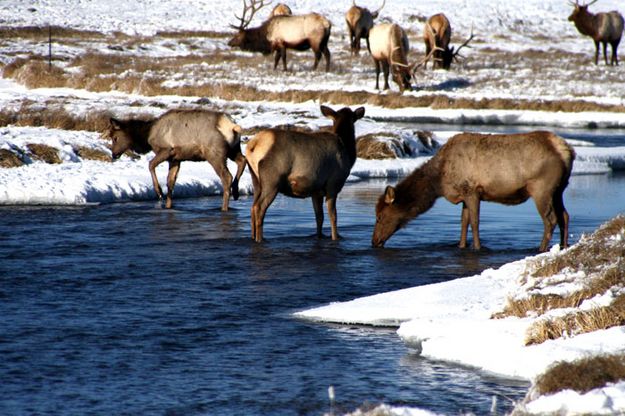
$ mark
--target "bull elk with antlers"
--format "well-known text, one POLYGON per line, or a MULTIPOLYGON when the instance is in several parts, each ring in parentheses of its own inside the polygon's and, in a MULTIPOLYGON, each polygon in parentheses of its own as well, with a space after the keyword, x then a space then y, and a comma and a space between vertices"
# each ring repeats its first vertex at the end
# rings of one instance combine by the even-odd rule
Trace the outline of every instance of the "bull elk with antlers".
POLYGON ((283 69, 287 71, 286 54, 286 49, 303 50, 313 49, 315 59, 313 69, 317 68, 320 59, 323 53, 326 63, 326 72, 330 66, 330 53, 328 46, 331 28, 331 24, 329 20, 317 13, 311 13, 303 15, 282 15, 273 17, 265 21, 258 27, 247 29, 256 12, 269 3, 264 0, 250 0, 250 4, 244 0, 242 16, 235 16, 240 22, 238 26, 230 25, 239 31, 229 42, 228 46, 237 47, 247 51, 258 52, 265 54, 275 53, 274 70, 282 59, 283 63, 283 69))
MULTIPOLYGON (((456 49, 449 46, 451 38, 452 29, 449 20, 443 13, 439 13, 430 17, 426 22, 423 34, 426 50, 426 57, 434 51, 432 55, 433 59, 433 69, 440 67, 446 70, 449 70, 452 62, 458 59, 460 50, 464 47, 468 46, 474 36, 473 29, 468 39, 456 49)), ((427 60, 424 65, 427 66, 427 60)))
POLYGON ((350 37, 350 46, 352 54, 358 55, 360 50, 361 42, 362 37, 366 40, 368 50, 370 50, 369 33, 374 24, 374 20, 378 17, 380 12, 385 4, 385 0, 383 2, 380 8, 373 12, 366 8, 356 5, 355 0, 353 0, 353 5, 346 13, 345 17, 350 37))
POLYGON ((393 80, 399 87, 402 94, 405 89, 412 90, 411 81, 415 70, 426 62, 437 49, 432 50, 429 55, 421 61, 411 64, 408 62, 409 42, 406 33, 399 25, 390 23, 382 23, 374 26, 369 32, 370 52, 376 66, 376 89, 379 89, 379 79, 380 69, 382 68, 384 75, 384 90, 389 89, 388 77, 390 71, 393 80))
POLYGON ((617 49, 622 36, 624 25, 624 17, 617 11, 605 12, 594 14, 588 11, 588 7, 599 0, 594 0, 587 4, 582 5, 576 0, 575 3, 569 2, 574 8, 574 12, 568 17, 569 21, 573 21, 577 29, 581 34, 589 36, 593 39, 596 48, 595 59, 595 64, 598 65, 600 42, 603 47, 603 53, 606 65, 608 65, 607 50, 608 42, 612 48, 612 55, 609 65, 618 65, 618 60, 617 49))

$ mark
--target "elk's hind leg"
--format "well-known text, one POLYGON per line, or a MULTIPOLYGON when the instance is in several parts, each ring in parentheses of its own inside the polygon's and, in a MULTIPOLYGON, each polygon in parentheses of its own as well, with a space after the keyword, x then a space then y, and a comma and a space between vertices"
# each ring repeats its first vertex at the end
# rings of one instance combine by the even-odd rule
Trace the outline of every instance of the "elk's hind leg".
POLYGON ((568 247, 568 236, 569 214, 564 206, 563 199, 563 194, 564 190, 557 189, 553 197, 553 205, 560 233, 560 244, 562 249, 568 247))
POLYGON ((167 183, 168 188, 165 207, 168 209, 171 209, 173 205, 173 192, 179 171, 181 162, 178 160, 169 160, 169 169, 167 183))
POLYGON ((324 219, 323 206, 322 208, 323 202, 323 195, 319 193, 312 194, 312 202, 315 215, 316 223, 317 237, 323 237, 322 228, 324 219))
POLYGON ((558 220, 551 195, 540 194, 538 195, 533 195, 533 198, 544 225, 544 232, 539 251, 542 252, 546 251, 553 235, 553 231, 558 221, 558 220))
POLYGON ((162 150, 157 152, 155 156, 149 163, 149 169, 153 183, 154 189, 159 199, 163 200, 163 193, 156 174, 155 170, 157 166, 166 160, 170 157, 170 150, 162 150))
POLYGON ((254 229, 252 232, 255 242, 262 242, 263 238, 263 231, 264 217, 268 208, 274 200, 278 192, 279 184, 279 177, 274 178, 270 173, 264 172, 263 167, 265 160, 261 160, 258 165, 258 175, 257 180, 259 186, 255 186, 255 192, 251 215, 254 229))

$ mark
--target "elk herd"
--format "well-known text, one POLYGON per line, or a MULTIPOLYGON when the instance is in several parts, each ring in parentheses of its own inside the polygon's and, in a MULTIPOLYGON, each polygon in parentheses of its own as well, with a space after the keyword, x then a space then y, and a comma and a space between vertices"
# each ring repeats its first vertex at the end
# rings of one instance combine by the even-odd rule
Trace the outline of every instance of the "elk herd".
MULTIPOLYGON (((221 180, 223 188, 222 211, 228 211, 230 196, 236 201, 239 195, 238 182, 245 168, 249 168, 254 192, 251 210, 251 238, 258 242, 263 241, 263 224, 266 213, 278 193, 297 198, 311 198, 316 221, 317 236, 322 236, 324 199, 330 220, 332 240, 339 239, 337 223, 337 198, 345 183, 356 160, 355 123, 365 116, 365 108, 335 110, 322 105, 319 112, 334 123, 328 132, 302 132, 286 128, 273 128, 260 130, 247 143, 244 156, 241 147, 241 128, 227 114, 206 110, 172 110, 151 121, 111 119, 106 135, 112 139, 112 155, 114 159, 129 149, 139 153, 154 152, 149 168, 157 197, 164 197, 154 168, 162 162, 168 161, 166 208, 172 208, 172 194, 182 160, 208 161, 221 180), (234 161, 238 167, 234 179, 227 167, 227 159, 234 161)), ((574 149, 561 138, 550 132, 538 131, 530 133, 489 135, 462 133, 450 138, 431 159, 394 187, 388 186, 374 207, 376 217, 371 243, 375 247, 382 247, 388 239, 411 220, 430 209, 438 198, 443 197, 454 204, 461 204, 461 229, 459 247, 466 248, 469 225, 472 231, 472 247, 480 249, 479 224, 480 201, 491 201, 514 206, 532 198, 544 225, 540 251, 546 251, 555 227, 559 226, 561 247, 567 247, 569 218, 563 200, 575 157, 574 149)), ((376 22, 386 4, 384 0, 375 11, 356 5, 354 0, 345 16, 349 37, 349 50, 354 56, 359 54, 363 38, 375 65, 377 90, 381 71, 384 76, 384 90, 389 88, 389 74, 402 92, 411 89, 411 81, 417 68, 426 67, 431 59, 433 69, 448 69, 474 37, 473 30, 467 39, 457 47, 451 46, 452 28, 449 20, 442 12, 429 17, 423 27, 424 57, 414 62, 409 61, 409 41, 405 29, 394 23, 376 22)), ((323 55, 327 72, 330 68, 331 55, 328 46, 332 23, 319 13, 296 14, 285 4, 276 5, 261 26, 249 28, 255 14, 271 2, 264 0, 245 0, 230 45, 245 50, 274 55, 274 70, 281 60, 285 71, 287 49, 314 51, 314 69, 323 55)), ((581 4, 576 0, 569 18, 582 34, 592 37, 596 46, 595 64, 602 44, 606 64, 618 65, 617 50, 623 30, 623 17, 617 12, 591 14, 587 7, 594 3, 581 4), (606 52, 608 42, 613 49, 609 63, 606 52)))

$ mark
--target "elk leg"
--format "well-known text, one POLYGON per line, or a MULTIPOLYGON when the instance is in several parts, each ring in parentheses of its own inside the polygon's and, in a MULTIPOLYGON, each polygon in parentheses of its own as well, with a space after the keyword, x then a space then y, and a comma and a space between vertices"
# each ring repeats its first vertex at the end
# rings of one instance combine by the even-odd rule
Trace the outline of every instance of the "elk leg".
POLYGON ((322 53, 320 49, 313 49, 314 55, 314 61, 313 70, 316 70, 318 67, 318 65, 322 55, 322 53))
POLYGON ((603 49, 603 53, 604 59, 606 65, 611 65, 608 63, 607 50, 607 42, 602 42, 603 49))
POLYGON ((281 56, 280 48, 275 51, 274 62, 274 70, 276 70, 280 60, 281 56))
POLYGON ((328 212, 330 219, 331 228, 332 240, 336 241, 341 237, 338 233, 337 222, 336 199, 336 195, 331 197, 326 197, 326 203, 328 212))
POLYGON ((539 251, 544 253, 547 249, 552 237, 554 229, 558 220, 551 197, 540 194, 542 195, 534 196, 535 204, 544 224, 544 232, 539 251))
POLYGON ((263 238, 263 231, 264 217, 267 210, 277 195, 277 185, 275 186, 263 186, 259 196, 252 207, 252 215, 255 221, 255 230, 254 234, 256 242, 262 242, 263 238))
POLYGON ((163 195, 162 190, 160 185, 155 171, 157 166, 166 160, 170 157, 170 153, 167 149, 166 151, 162 151, 158 152, 155 156, 149 163, 149 169, 152 179, 154 188, 157 195, 160 200, 163 200, 163 195))
POLYGON ((462 205, 461 220, 461 235, 460 239, 459 248, 466 248, 468 230, 469 222, 469 209, 464 201, 462 205))
POLYGON ((173 204, 173 192, 177 178, 178 173, 180 168, 180 161, 176 160, 169 160, 169 169, 167 181, 167 185, 168 189, 165 208, 171 209, 173 204))
POLYGON ((256 226, 257 222, 256 215, 256 211, 254 208, 258 203, 259 198, 261 194, 261 188, 260 183, 255 173, 250 168, 250 174, 251 174, 254 192, 254 197, 252 206, 251 211, 251 227, 252 239, 255 240, 256 238, 256 226))
POLYGON ((553 200, 553 206, 557 220, 558 225, 560 233, 560 243, 562 249, 568 247, 568 235, 569 215, 564 206, 563 201, 563 190, 559 189, 554 193, 553 200))
POLYGON ((600 44, 599 41, 595 41, 596 52, 595 55, 595 65, 598 65, 599 53, 600 44))
POLYGON ((317 237, 323 237, 322 229, 324 217, 323 208, 322 209, 323 201, 323 195, 316 193, 312 195, 312 202, 315 215, 316 222, 317 228, 317 237))
POLYGON ((382 67, 384 75, 384 90, 388 90, 390 88, 389 85, 388 81, 389 75, 389 63, 386 61, 382 61, 382 67))
POLYGON ((376 90, 379 90, 379 84, 380 66, 380 62, 376 60, 375 59, 376 71, 376 84, 375 86, 376 90))
POLYGON ((326 43, 323 49, 323 53, 326 63, 326 69, 325 67, 326 72, 329 72, 330 68, 331 54, 329 49, 326 43))
POLYGON ((467 207, 469 220, 471 227, 473 240, 472 247, 475 251, 481 249, 481 244, 479 234, 479 225, 480 205, 480 201, 478 196, 471 196, 465 199, 465 203, 467 207))
POLYGON ((283 63, 283 71, 287 71, 287 59, 286 47, 282 47, 281 50, 281 56, 283 63))
POLYGON ((239 199, 239 181, 244 171, 246 164, 246 160, 240 150, 240 144, 239 146, 239 150, 237 154, 233 159, 237 165, 237 171, 234 179, 231 185, 231 193, 235 201, 239 199))
POLYGON ((611 42, 612 52, 612 64, 618 66, 618 46, 619 42, 617 41, 612 43, 611 42))
POLYGON ((222 159, 221 164, 217 165, 209 161, 220 178, 222 184, 223 190, 222 211, 228 211, 229 205, 230 192, 232 181, 232 176, 227 167, 225 159, 222 159))

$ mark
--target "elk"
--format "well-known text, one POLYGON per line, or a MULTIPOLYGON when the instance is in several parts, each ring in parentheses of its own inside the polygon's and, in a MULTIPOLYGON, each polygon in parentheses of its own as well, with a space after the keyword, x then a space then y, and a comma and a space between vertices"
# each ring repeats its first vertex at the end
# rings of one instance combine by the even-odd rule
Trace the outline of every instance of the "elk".
POLYGON ((261 26, 249 29, 247 28, 256 12, 267 4, 262 0, 250 0, 250 5, 244 0, 242 17, 234 15, 240 22, 238 26, 230 25, 238 31, 227 45, 233 47, 238 47, 243 50, 262 53, 266 55, 275 53, 274 71, 282 59, 284 72, 287 70, 286 55, 287 49, 302 50, 313 49, 315 59, 313 69, 317 69, 319 61, 323 54, 326 62, 326 71, 329 71, 331 57, 328 45, 331 29, 331 22, 320 14, 312 13, 301 15, 285 15, 272 17, 261 24, 261 26))
POLYGON ((241 151, 240 140, 241 127, 235 123, 224 113, 202 110, 170 110, 159 117, 150 121, 138 120, 122 120, 111 118, 106 135, 112 140, 112 157, 115 161, 128 149, 144 155, 152 150, 156 156, 149 161, 149 169, 155 191, 160 200, 164 196, 154 169, 165 160, 169 162, 167 185, 166 208, 172 208, 172 196, 181 161, 208 161, 221 179, 223 190, 222 212, 229 209, 229 198, 231 194, 236 201, 239 196, 238 183, 247 162, 241 151), (234 180, 227 167, 227 157, 237 163, 237 171, 234 180))
MULTIPOLYGON (((459 53, 462 48, 468 46, 474 37, 473 28, 468 39, 456 49, 449 46, 451 38, 452 29, 449 20, 443 13, 439 13, 430 17, 426 22, 423 33, 426 51, 425 56, 429 56, 433 50, 433 63, 432 68, 441 67, 446 70, 449 70, 453 61, 458 59, 459 53)), ((427 67, 427 59, 423 66, 427 67)))
POLYGON ((599 55, 599 45, 602 44, 604 58, 606 65, 619 65, 617 51, 623 31, 624 25, 624 21, 623 17, 618 11, 604 12, 594 14, 588 11, 588 7, 599 0, 594 0, 587 4, 580 5, 577 0, 574 3, 570 2, 574 9, 568 20, 574 22, 577 29, 582 35, 590 36, 594 41, 596 50, 595 57, 595 65, 598 65, 599 55), (607 51, 607 44, 611 44, 612 52, 610 63, 608 64, 607 51))
POLYGON ((568 230, 569 216, 563 204, 563 193, 568 184, 575 155, 573 149, 561 138, 550 132, 537 131, 529 133, 492 135, 465 133, 454 136, 431 159, 394 187, 388 186, 376 204, 376 220, 372 241, 373 247, 382 247, 389 238, 412 219, 429 210, 440 196, 455 204, 462 203, 460 248, 466 248, 468 228, 471 224, 474 249, 480 249, 479 226, 480 201, 490 201, 510 205, 517 205, 532 197, 544 224, 544 232, 539 251, 546 251, 557 223, 560 230, 560 243, 563 248, 568 246, 568 230))
POLYGON ((247 145, 246 155, 252 178, 254 190, 254 197, 251 212, 252 239, 260 243, 263 239, 263 224, 266 211, 275 198, 278 192, 291 197, 303 198, 311 197, 317 225, 317 236, 322 237, 323 213, 322 204, 325 197, 331 228, 331 236, 334 241, 338 239, 336 200, 356 160, 355 122, 364 116, 366 110, 362 107, 353 111, 347 107, 336 111, 321 105, 321 114, 333 120, 332 132, 318 132, 308 133, 291 130, 272 129, 264 130, 256 134, 247 145))
POLYGON ((430 56, 439 49, 433 49, 428 56, 420 62, 416 62, 412 64, 408 63, 409 42, 405 32, 399 25, 390 23, 381 23, 374 26, 369 32, 370 52, 376 67, 376 84, 375 88, 379 90, 379 80, 380 68, 382 68, 384 75, 384 90, 389 89, 388 77, 390 72, 394 81, 399 87, 402 94, 405 89, 412 90, 411 81, 415 70, 430 58, 430 56))
POLYGON ((289 6, 283 3, 278 3, 273 9, 271 13, 270 14, 270 18, 272 18, 276 16, 279 16, 292 15, 292 12, 289 6))
POLYGON ((384 6, 386 0, 383 0, 382 6, 380 8, 373 12, 366 8, 362 7, 356 5, 355 0, 353 0, 353 5, 346 13, 345 18, 347 25, 350 38, 350 48, 352 54, 358 55, 360 50, 362 37, 366 40, 368 50, 370 50, 369 33, 374 24, 374 20, 378 17, 380 12, 384 6))

